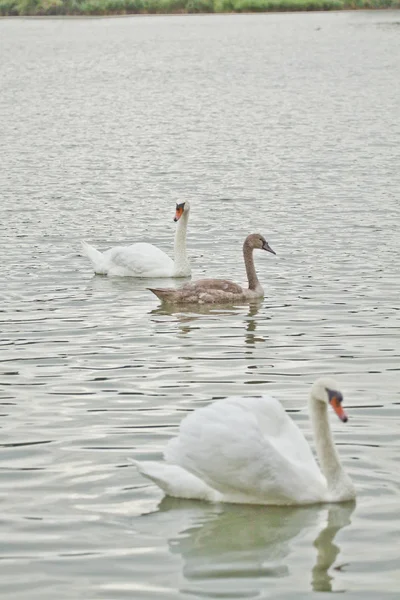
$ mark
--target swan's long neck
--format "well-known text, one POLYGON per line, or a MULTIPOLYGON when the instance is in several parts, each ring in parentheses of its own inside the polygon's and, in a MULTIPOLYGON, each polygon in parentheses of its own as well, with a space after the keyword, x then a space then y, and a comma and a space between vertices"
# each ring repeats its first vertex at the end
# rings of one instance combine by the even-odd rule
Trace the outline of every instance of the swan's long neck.
POLYGON ((248 282, 248 286, 250 290, 257 290, 262 287, 258 279, 255 268, 254 261, 253 252, 253 248, 245 242, 243 246, 243 252, 246 271, 248 282))
POLYGON ((189 261, 187 256, 186 243, 186 236, 189 212, 184 212, 177 224, 175 235, 174 246, 174 254, 175 270, 178 272, 190 272, 190 268, 189 261))
POLYGON ((327 481, 328 488, 328 492, 333 499, 349 499, 354 497, 354 489, 353 484, 344 470, 334 444, 328 416, 328 407, 326 403, 312 397, 309 404, 311 419, 314 435, 316 450, 321 469, 327 481))

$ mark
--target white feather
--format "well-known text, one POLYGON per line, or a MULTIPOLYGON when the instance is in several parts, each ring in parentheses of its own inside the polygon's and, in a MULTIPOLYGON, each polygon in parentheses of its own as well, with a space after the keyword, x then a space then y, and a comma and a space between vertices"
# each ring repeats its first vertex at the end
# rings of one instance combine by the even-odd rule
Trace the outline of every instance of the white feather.
POLYGON ((111 248, 102 253, 85 242, 81 242, 82 250, 91 262, 96 274, 121 277, 154 278, 185 277, 190 276, 191 270, 186 251, 186 232, 190 207, 188 202, 185 202, 183 213, 177 224, 174 246, 174 261, 167 254, 152 244, 141 242, 130 245, 111 248))

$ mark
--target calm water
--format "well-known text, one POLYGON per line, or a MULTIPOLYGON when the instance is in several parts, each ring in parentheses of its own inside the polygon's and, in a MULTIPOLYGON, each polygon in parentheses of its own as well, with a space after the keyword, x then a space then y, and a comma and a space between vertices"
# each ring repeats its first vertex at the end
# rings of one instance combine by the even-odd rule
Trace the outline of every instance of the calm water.
POLYGON ((0 588, 6 600, 121 600, 327 598, 322 592, 341 592, 344 599, 397 599, 399 588, 399 482, 400 370, 399 275, 400 12, 327 14, 0 21, 1 348, 0 354, 1 450, 0 588), (295 509, 213 505, 164 499, 158 489, 138 475, 129 458, 156 459, 186 413, 222 396, 268 392, 278 396, 309 437, 306 404, 309 385, 320 374, 334 375, 343 386, 350 420, 347 425, 331 420, 341 456, 358 489, 357 505, 295 509), (195 278, 206 274, 244 280, 241 245, 248 232, 262 231, 278 254, 256 256, 257 267, 268 294, 259 306, 206 311, 166 312, 146 289, 151 282, 94 277, 78 246, 81 238, 104 249, 114 244, 147 239, 172 253, 174 202, 186 199, 192 202, 188 241, 195 278))

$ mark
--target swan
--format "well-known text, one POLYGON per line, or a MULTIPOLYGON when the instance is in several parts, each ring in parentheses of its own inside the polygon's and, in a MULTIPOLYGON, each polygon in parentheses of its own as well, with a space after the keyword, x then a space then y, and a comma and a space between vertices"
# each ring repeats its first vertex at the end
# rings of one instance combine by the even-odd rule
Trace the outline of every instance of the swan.
POLYGON ((204 279, 194 282, 186 284, 179 289, 167 288, 147 288, 165 303, 182 304, 205 304, 239 302, 264 297, 264 291, 259 281, 255 270, 253 254, 253 249, 261 249, 276 254, 262 235, 255 233, 246 237, 243 246, 243 253, 248 282, 248 289, 228 280, 216 279, 204 279))
POLYGON ((102 253, 85 242, 81 242, 83 253, 88 257, 92 264, 96 274, 115 276, 128 276, 140 278, 170 278, 187 277, 191 275, 191 270, 186 251, 186 234, 190 208, 189 202, 176 203, 176 210, 174 221, 178 223, 175 235, 174 248, 174 261, 167 254, 152 244, 140 242, 128 246, 114 247, 102 253))
POLYGON ((342 405, 343 396, 335 382, 329 378, 320 378, 312 385, 309 406, 319 468, 303 434, 278 401, 269 396, 253 397, 229 397, 196 410, 184 418, 180 425, 179 435, 168 443, 164 452, 164 462, 146 462, 134 461, 140 473, 154 482, 169 496, 213 502, 242 503, 273 505, 303 505, 328 502, 344 502, 355 498, 355 487, 343 468, 333 442, 328 415, 329 404, 344 423, 348 420, 342 405))

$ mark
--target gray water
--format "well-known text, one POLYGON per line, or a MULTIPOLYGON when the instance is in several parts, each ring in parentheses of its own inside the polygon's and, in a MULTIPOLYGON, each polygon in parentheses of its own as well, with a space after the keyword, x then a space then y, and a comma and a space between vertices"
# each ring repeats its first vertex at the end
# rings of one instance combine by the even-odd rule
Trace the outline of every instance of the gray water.
POLYGON ((92 19, 14 19, 0 21, 1 350, 0 355, 1 446, 0 591, 6 600, 232 599, 327 598, 322 592, 340 592, 345 599, 396 599, 400 588, 399 555, 399 364, 400 12, 360 12, 352 13, 92 19), (229 394, 274 394, 310 439, 306 401, 311 382, 322 373, 335 376, 343 388, 350 421, 344 425, 332 414, 332 427, 345 467, 357 486, 357 505, 286 508, 216 505, 168 499, 138 474, 129 459, 157 459, 186 413, 229 394), (278 255, 257 254, 256 265, 267 296, 259 305, 206 310, 165 311, 145 287, 155 282, 95 277, 78 244, 82 238, 102 249, 139 240, 150 241, 172 254, 175 201, 191 200, 188 245, 195 279, 205 274, 245 281, 241 245, 248 232, 262 231, 278 255))

